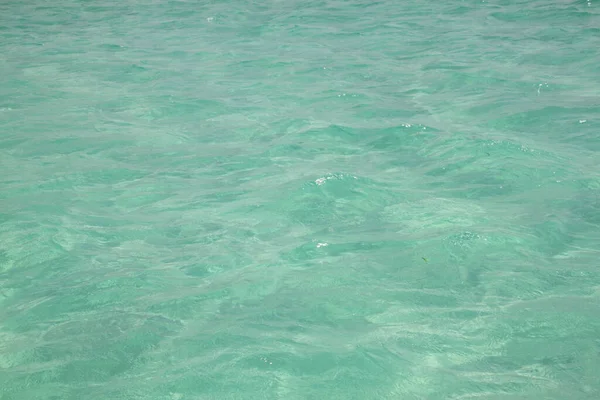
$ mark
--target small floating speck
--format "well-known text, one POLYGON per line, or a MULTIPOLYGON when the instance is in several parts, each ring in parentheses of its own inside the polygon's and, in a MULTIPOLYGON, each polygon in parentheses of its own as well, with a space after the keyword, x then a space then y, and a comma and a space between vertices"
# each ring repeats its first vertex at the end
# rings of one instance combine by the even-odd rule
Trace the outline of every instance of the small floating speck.
POLYGON ((582 119, 578 121, 580 122, 578 123, 582 124, 588 121, 584 119, 582 119))
POLYGON ((329 175, 316 179, 315 182, 318 185, 323 185, 326 181, 330 180, 343 179, 350 177, 356 180, 358 179, 356 176, 343 174, 329 174, 329 175))

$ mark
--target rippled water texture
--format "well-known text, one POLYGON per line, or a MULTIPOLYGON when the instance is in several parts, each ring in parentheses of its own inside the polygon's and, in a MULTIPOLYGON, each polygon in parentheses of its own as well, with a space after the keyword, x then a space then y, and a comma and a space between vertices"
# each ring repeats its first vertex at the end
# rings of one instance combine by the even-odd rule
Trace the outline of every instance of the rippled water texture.
POLYGON ((487 0, 483 1, 311 1, 5 0, 0 7, 0 400, 22 400, 357 399, 598 400, 600 391, 600 1, 487 0))

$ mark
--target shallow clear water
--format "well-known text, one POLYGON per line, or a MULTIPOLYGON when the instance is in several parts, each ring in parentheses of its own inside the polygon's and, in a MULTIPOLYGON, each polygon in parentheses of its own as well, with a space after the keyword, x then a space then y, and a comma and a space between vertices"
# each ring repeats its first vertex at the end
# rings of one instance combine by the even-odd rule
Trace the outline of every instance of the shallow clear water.
POLYGON ((25 1, 2 1, 0 8, 0 399, 162 399, 177 400, 200 399, 600 399, 600 59, 600 3, 596 1, 277 1, 25 1))

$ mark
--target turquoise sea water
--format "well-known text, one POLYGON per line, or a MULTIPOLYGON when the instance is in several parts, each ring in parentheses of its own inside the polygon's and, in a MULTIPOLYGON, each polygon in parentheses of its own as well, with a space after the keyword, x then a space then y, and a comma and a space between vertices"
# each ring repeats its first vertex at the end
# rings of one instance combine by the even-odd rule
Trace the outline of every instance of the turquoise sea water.
POLYGON ((6 0, 0 8, 0 399, 217 400, 521 399, 598 400, 600 396, 600 4, 598 0, 374 1, 361 0, 163 1, 6 0))

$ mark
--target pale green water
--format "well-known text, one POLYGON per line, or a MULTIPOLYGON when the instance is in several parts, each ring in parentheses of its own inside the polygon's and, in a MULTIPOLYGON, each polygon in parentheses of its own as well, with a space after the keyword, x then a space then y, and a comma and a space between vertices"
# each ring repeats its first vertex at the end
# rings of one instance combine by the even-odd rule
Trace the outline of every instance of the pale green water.
POLYGON ((5 400, 358 399, 515 399, 598 400, 600 394, 600 1, 276 1, 8 1, 0 3, 0 399, 5 400))

